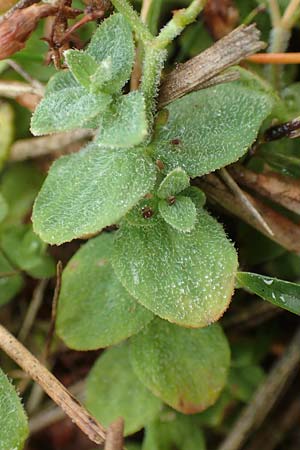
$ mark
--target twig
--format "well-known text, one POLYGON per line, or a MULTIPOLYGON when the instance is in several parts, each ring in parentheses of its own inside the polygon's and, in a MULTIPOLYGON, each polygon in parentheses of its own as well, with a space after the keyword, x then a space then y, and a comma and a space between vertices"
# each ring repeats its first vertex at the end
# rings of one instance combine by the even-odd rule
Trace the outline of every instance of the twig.
POLYGON ((252 215, 250 215, 248 210, 243 203, 238 198, 234 196, 216 175, 211 174, 199 179, 194 180, 193 183, 201 188, 212 201, 220 205, 232 214, 238 217, 288 250, 296 253, 300 253, 300 226, 296 224, 284 216, 280 214, 262 202, 247 193, 244 193, 263 217, 265 221, 273 231, 274 235, 270 235, 260 223, 254 220, 252 215))
POLYGON ((63 270, 62 262, 58 261, 56 269, 56 284, 53 297, 52 303, 51 320, 47 337, 46 339, 44 356, 44 360, 47 361, 48 358, 50 353, 53 336, 55 328, 56 317, 57 313, 57 306, 61 288, 62 268, 63 270))
MULTIPOLYGON (((281 21, 281 25, 283 28, 290 29, 293 27, 295 21, 294 17, 297 11, 300 7, 300 0, 291 0, 284 13, 281 21)), ((299 10, 298 13, 299 15, 299 10)))
POLYGON ((19 0, 14 6, 7 11, 4 15, 0 16, 0 24, 1 22, 1 21, 6 19, 10 17, 10 15, 18 9, 22 9, 30 6, 35 3, 38 3, 42 0, 19 0))
POLYGON ((107 430, 106 441, 105 443, 104 450, 122 450, 124 441, 123 439, 124 427, 124 419, 119 417, 116 421, 111 424, 107 430))
POLYGON ((254 55, 247 57, 247 60, 254 63, 259 64, 269 64, 278 65, 295 64, 299 64, 300 62, 300 53, 259 53, 254 55))
POLYGON ((228 186, 232 191, 240 200, 245 206, 253 217, 253 219, 259 223, 266 230, 268 234, 272 235, 274 234, 272 230, 266 222, 262 216, 244 192, 240 188, 235 181, 230 175, 225 168, 221 168, 218 173, 223 180, 228 186))
POLYGON ((227 437, 218 450, 239 450, 248 437, 250 432, 260 426, 263 421, 276 402, 286 386, 287 382, 291 380, 295 373, 295 369, 299 366, 300 360, 300 328, 299 328, 281 358, 275 363, 267 377, 257 390, 253 398, 243 411, 227 437))
POLYGON ((29 84, 23 82, 13 81, 2 81, 1 79, 0 84, 0 96, 8 98, 15 98, 24 94, 35 94, 40 96, 40 91, 38 90, 34 87, 29 84))
POLYGON ((274 172, 258 173, 252 171, 240 165, 234 165, 229 168, 230 174, 241 184, 263 196, 281 205, 291 211, 297 214, 300 214, 300 181, 274 172))
POLYGON ((220 40, 212 46, 187 62, 179 66, 169 74, 161 86, 159 101, 159 107, 163 107, 175 100, 196 89, 200 85, 211 79, 227 68, 239 62, 249 56, 265 48, 265 44, 259 40, 260 34, 254 25, 246 26, 242 25, 220 40))
POLYGON ((38 311, 40 307, 43 300, 45 289, 48 283, 48 279, 44 279, 39 282, 33 293, 33 296, 28 308, 23 324, 18 334, 18 338, 21 342, 25 341, 28 335, 35 320, 38 311))
POLYGON ((278 27, 280 25, 281 19, 280 9, 278 4, 278 0, 268 0, 270 13, 273 29, 274 27, 278 27))
POLYGON ((14 61, 10 59, 5 60, 9 66, 13 68, 16 72, 24 78, 24 80, 28 82, 35 90, 39 95, 43 96, 45 92, 45 89, 42 83, 41 83, 37 80, 31 77, 19 64, 14 61))
POLYGON ((22 344, 0 324, 0 348, 6 352, 32 379, 41 385, 44 390, 65 412, 80 429, 88 436, 90 440, 97 444, 101 444, 105 441, 106 433, 105 428, 93 418, 81 404, 78 400, 74 398, 66 388, 58 381, 56 377, 49 372, 22 344))
POLYGON ((275 306, 267 302, 263 302, 260 300, 253 302, 253 304, 247 308, 244 307, 240 310, 234 313, 225 315, 222 319, 222 326, 231 330, 234 327, 243 329, 243 330, 255 327, 260 324, 283 312, 283 309, 275 307, 275 306))

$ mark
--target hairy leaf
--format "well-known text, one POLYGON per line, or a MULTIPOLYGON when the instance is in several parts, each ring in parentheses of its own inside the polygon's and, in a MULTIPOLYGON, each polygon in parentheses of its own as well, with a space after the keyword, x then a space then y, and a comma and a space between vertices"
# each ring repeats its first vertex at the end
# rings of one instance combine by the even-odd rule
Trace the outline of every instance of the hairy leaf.
POLYGON ((143 383, 156 395, 160 397, 163 401, 177 410, 186 414, 192 414, 203 410, 214 404, 225 384, 230 363, 230 352, 228 342, 219 325, 215 324, 205 328, 196 330, 186 329, 157 318, 150 323, 145 329, 131 339, 131 359, 135 372, 143 383))
POLYGON ((53 93, 56 93, 64 89, 75 87, 80 88, 80 85, 74 77, 70 71, 60 71, 51 77, 47 85, 46 90, 45 96, 47 96, 53 93))
POLYGON ((188 197, 183 196, 179 196, 174 199, 174 204, 172 201, 171 205, 167 200, 159 200, 159 210, 161 215, 166 222, 174 228, 179 231, 186 232, 192 231, 194 229, 197 217, 196 209, 195 205, 192 200, 188 197))
POLYGON ((95 141, 100 145, 109 148, 129 148, 139 144, 147 137, 147 123, 144 96, 139 92, 133 92, 127 95, 121 97, 110 107, 102 117, 98 134, 95 141))
POLYGON ((237 268, 237 256, 233 246, 226 237, 221 225, 216 222, 206 211, 202 210, 198 215, 198 220, 194 230, 189 233, 178 232, 167 224, 162 221, 154 226, 142 227, 133 226, 128 223, 124 224, 117 233, 113 259, 113 266, 122 283, 138 301, 160 317, 183 326, 192 327, 203 327, 219 319, 227 308, 232 295, 235 275, 237 268))
POLYGON ((168 197, 173 196, 180 192, 189 187, 190 183, 189 177, 184 170, 179 167, 169 173, 164 179, 160 185, 157 192, 158 197, 163 199, 168 197))
POLYGON ((33 213, 33 219, 34 229, 44 241, 54 244, 59 244, 89 234, 97 232, 103 228, 119 221, 146 193, 152 189, 156 178, 155 166, 144 154, 143 149, 123 150, 110 150, 99 148, 96 144, 91 144, 78 153, 63 157, 54 163, 35 203, 33 213))
POLYGON ((277 306, 299 315, 300 315, 300 284, 293 283, 262 275, 253 273, 241 272, 237 272, 237 281, 238 287, 244 288, 277 306))
POLYGON ((40 135, 62 131, 66 131, 78 128, 84 128, 86 122, 96 116, 101 112, 105 111, 111 101, 111 97, 107 94, 91 94, 86 89, 71 87, 46 96, 39 104, 32 117, 31 124, 31 130, 34 135, 40 135))
POLYGON ((22 277, 10 263, 0 250, 0 306, 4 305, 9 301, 22 289, 23 283, 22 277))
POLYGON ((0 434, 0 450, 21 450, 26 439, 29 433, 27 417, 26 416, 20 400, 14 388, 0 368, 0 434))
POLYGON ((95 364, 90 373, 87 380, 87 391, 86 404, 88 408, 97 419, 106 426, 110 424, 119 417, 123 417, 125 421, 125 435, 133 434, 138 431, 157 416, 161 408, 161 401, 158 399, 141 383, 131 367, 128 349, 126 345, 122 345, 108 349, 102 354, 95 364))
POLYGON ((106 347, 118 343, 141 330, 153 318, 153 314, 140 305, 125 289, 115 275, 110 263, 113 244, 113 235, 105 233, 91 240, 81 248, 69 262, 63 273, 61 291, 58 306, 56 331, 69 347, 79 350, 88 350, 106 347))
POLYGON ((94 34, 86 51, 99 63, 105 59, 110 58, 112 63, 112 81, 108 82, 106 87, 107 92, 111 93, 120 90, 128 80, 130 77, 134 61, 134 45, 132 33, 130 26, 122 14, 118 14, 112 15, 102 23, 94 34))
POLYGON ((229 83, 192 93, 174 102, 168 106, 169 116, 167 124, 157 129, 155 138, 152 144, 155 152, 155 157, 163 162, 166 173, 180 165, 191 177, 199 176, 213 171, 238 160, 247 150, 255 139, 263 120, 270 114, 273 103, 273 97, 263 92, 246 87, 239 82, 229 83))
POLYGON ((67 64, 73 75, 76 80, 85 88, 89 89, 91 83, 91 79, 92 75, 94 75, 98 68, 98 65, 94 58, 85 52, 76 50, 67 50, 64 54, 67 64))

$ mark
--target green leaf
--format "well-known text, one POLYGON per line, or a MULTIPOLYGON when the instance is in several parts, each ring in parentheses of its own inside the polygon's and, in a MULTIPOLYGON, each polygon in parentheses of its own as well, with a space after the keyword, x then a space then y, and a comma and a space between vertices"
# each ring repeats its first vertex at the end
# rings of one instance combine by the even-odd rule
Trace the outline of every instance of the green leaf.
POLYGON ((206 446, 205 445, 204 434, 196 423, 195 418, 191 416, 186 416, 169 411, 154 422, 146 427, 145 437, 143 443, 142 450, 173 450, 177 448, 181 450, 205 450, 206 446))
POLYGON ((134 59, 134 43, 131 28, 123 15, 119 14, 112 15, 102 23, 94 34, 86 51, 89 54, 99 63, 106 59, 110 58, 112 65, 112 81, 108 82, 106 88, 108 93, 112 93, 120 90, 129 79, 133 67, 134 59))
POLYGON ((23 162, 11 166, 3 173, 0 186, 0 190, 8 206, 8 213, 4 221, 5 224, 20 223, 24 221, 24 217, 28 214, 32 206, 34 200, 42 184, 44 177, 33 165, 23 162))
MULTIPOLYGON (((112 62, 111 57, 105 59, 98 63, 98 66, 96 72, 92 75, 90 80, 91 82, 90 90, 93 92, 98 92, 103 90, 104 91, 109 92, 110 90, 109 88, 110 84, 108 84, 112 79, 112 62)), ((111 89, 113 94, 115 89, 111 89)))
POLYGON ((157 318, 138 334, 131 339, 131 360, 135 371, 140 380, 156 395, 173 408, 185 414, 193 414, 204 410, 215 403, 225 385, 230 362, 230 349, 226 338, 220 326, 216 324, 202 329, 193 330, 180 327, 157 318))
POLYGON ((4 305, 12 299, 21 289, 23 285, 23 281, 21 275, 19 275, 14 267, 10 263, 0 250, 0 306, 4 305))
POLYGON ((243 288, 257 295, 275 305, 298 315, 300 315, 300 284, 293 283, 266 276, 253 273, 242 272, 238 272, 236 278, 238 287, 243 288))
POLYGON ((161 217, 158 210, 158 199, 152 195, 151 198, 144 198, 133 208, 129 212, 124 219, 132 225, 139 226, 139 227, 144 226, 152 226, 161 222, 161 217))
POLYGON ((111 100, 110 96, 106 94, 92 94, 83 88, 70 87, 48 95, 40 102, 33 115, 31 121, 31 130, 34 135, 40 135, 62 131, 67 131, 76 128, 84 128, 86 122, 105 110, 108 106, 111 100))
POLYGON ((10 104, 0 101, 0 169, 6 159, 7 159, 12 141, 14 136, 14 112, 12 107, 10 104))
POLYGON ((189 177, 184 170, 179 167, 169 173, 164 179, 160 185, 157 192, 158 197, 164 199, 175 195, 180 192, 189 187, 190 183, 189 177))
POLYGON ((21 450, 29 433, 27 418, 20 400, 14 388, 0 368, 0 428, 1 432, 0 443, 0 450, 21 450))
POLYGON ((196 209, 202 209, 206 202, 206 198, 205 194, 202 190, 195 186, 191 186, 183 191, 182 190, 182 194, 191 198, 194 203, 196 207, 196 209))
POLYGON ((139 380, 135 374, 130 363, 128 347, 125 345, 108 349, 102 354, 93 367, 87 380, 86 405, 91 412, 104 426, 108 426, 119 417, 123 417, 125 421, 125 435, 130 435, 140 430, 157 416, 161 408, 161 401, 154 396, 139 380))
POLYGON ((94 144, 91 144, 80 152, 60 158, 53 165, 35 203, 33 211, 33 220, 34 230, 44 241, 54 244, 60 244, 85 235, 97 232, 105 227, 118 222, 146 193, 152 189, 156 178, 155 166, 144 154, 143 149, 123 150, 116 151, 103 149, 94 144))
POLYGON ((113 233, 104 233, 91 240, 81 248, 69 262, 63 273, 62 280, 62 286, 58 306, 56 331, 69 347, 79 350, 89 350, 106 347, 118 343, 141 330, 144 326, 152 320, 153 314, 138 304, 135 299, 131 297, 116 277, 110 263, 113 244, 113 233))
POLYGON ((171 205, 167 200, 160 200, 158 206, 159 204, 159 211, 165 221, 174 228, 179 231, 186 232, 192 231, 194 229, 197 217, 197 214, 195 205, 191 199, 187 197, 183 196, 179 196, 174 198, 174 204, 172 201, 171 205))
POLYGON ((94 75, 98 68, 98 65, 94 58, 86 53, 78 50, 67 50, 64 54, 67 64, 73 75, 76 80, 85 88, 89 89, 91 83, 91 79, 92 75, 94 75))
POLYGON ((139 144, 147 137, 147 123, 144 97, 140 92, 136 91, 124 96, 120 96, 116 103, 111 106, 102 117, 100 124, 100 128, 95 140, 98 144, 107 148, 129 148, 139 144))
POLYGON ((8 205, 5 199, 1 193, 0 194, 0 222, 2 222, 4 220, 8 213, 8 205))
POLYGON ((48 83, 46 88, 46 92, 45 96, 49 96, 50 94, 59 92, 64 89, 69 89, 67 88, 75 87, 79 88, 81 86, 80 85, 76 80, 70 71, 60 71, 51 77, 48 83))
POLYGON ((202 210, 199 214, 197 223, 194 230, 189 233, 180 233, 162 221, 155 226, 139 227, 124 223, 116 235, 115 247, 112 262, 117 275, 128 290, 143 305, 159 316, 179 325, 190 327, 203 327, 219 319, 227 308, 232 295, 235 275, 237 268, 237 257, 234 247, 227 238, 221 225, 212 218, 206 211, 202 210))
POLYGON ((53 259, 47 253, 47 246, 33 231, 31 225, 16 225, 3 229, 0 239, 0 244, 2 249, 5 254, 14 265, 35 278, 46 278, 54 276, 55 272, 55 264, 53 259))
POLYGON ((169 118, 166 125, 157 129, 155 138, 152 144, 155 152, 155 157, 163 162, 166 172, 180 166, 192 177, 200 176, 213 171, 238 160, 247 150, 255 139, 263 120, 270 114, 273 104, 273 97, 266 93, 243 86, 240 82, 229 83, 192 93, 174 102, 168 106, 169 118))

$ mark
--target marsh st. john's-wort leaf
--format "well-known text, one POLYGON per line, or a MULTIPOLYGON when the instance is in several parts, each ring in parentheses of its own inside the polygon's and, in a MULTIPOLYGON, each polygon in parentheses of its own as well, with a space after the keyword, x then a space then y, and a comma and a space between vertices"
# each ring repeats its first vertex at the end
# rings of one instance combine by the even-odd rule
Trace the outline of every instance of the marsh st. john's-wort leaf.
POLYGON ((134 59, 134 45, 132 33, 130 26, 122 14, 113 14, 100 25, 94 34, 86 51, 90 55, 95 59, 97 63, 101 63, 104 60, 111 60, 111 80, 107 84, 103 86, 103 92, 113 93, 121 89, 129 79, 133 67, 134 59))
POLYGON ((14 114, 13 109, 11 105, 0 100, 0 168, 1 168, 8 155, 13 138, 14 130, 14 114))
POLYGON ((21 450, 26 439, 29 433, 27 418, 20 400, 14 388, 0 368, 0 444, 0 450, 21 450))
POLYGON ((170 410, 163 413, 152 423, 146 427, 142 450, 173 450, 174 448, 182 450, 205 450, 205 442, 203 433, 195 421, 194 416, 186 416, 170 410))
POLYGON ((230 361, 230 349, 226 338, 220 326, 215 324, 205 328, 192 330, 183 328, 160 319, 156 318, 139 333, 131 338, 131 360, 134 370, 139 378, 153 393, 173 408, 185 414, 193 414, 204 410, 215 403, 226 382, 230 361))
POLYGON ((153 318, 153 314, 138 303, 125 289, 115 275, 110 262, 113 245, 113 233, 102 233, 101 235, 91 240, 80 248, 70 261, 64 270, 62 278, 62 286, 58 304, 56 328, 57 333, 69 347, 79 350, 89 350, 106 347, 118 343, 141 330, 153 318))
POLYGON ((157 398, 143 385, 135 374, 131 366, 128 347, 125 343, 120 346, 111 348, 105 351, 98 359, 90 372, 87 380, 86 405, 91 412, 104 426, 108 426, 119 417, 123 417, 125 421, 125 435, 133 434, 138 431, 155 418, 161 410, 162 405, 161 401, 157 398))
POLYGON ((80 87, 70 87, 48 95, 41 100, 32 117, 31 124, 31 130, 33 134, 37 136, 60 131, 68 131, 77 128, 84 128, 87 122, 106 110, 112 98, 107 94, 100 93, 98 94, 92 94, 84 88, 80 87))
POLYGON ((182 196, 176 196, 171 203, 166 200, 162 199, 159 202, 159 211, 164 220, 175 229, 179 231, 186 232, 192 231, 194 229, 197 217, 196 207, 192 200, 188 197, 182 196))
POLYGON ((4 305, 14 297, 22 288, 23 284, 22 275, 18 274, 15 267, 14 268, 0 250, 0 306, 4 305))
POLYGON ((101 148, 95 144, 91 144, 78 153, 62 157, 54 163, 38 196, 33 209, 33 223, 35 232, 45 241, 52 244, 60 244, 67 241, 97 232, 103 228, 118 222, 139 200, 153 188, 156 177, 155 165, 144 155, 143 149, 121 150, 109 150, 101 148))
POLYGON ((273 97, 267 93, 244 86, 240 81, 221 85, 189 94, 182 98, 175 101, 167 107, 169 111, 169 117, 166 125, 158 128, 153 143, 152 143, 156 159, 161 160, 165 166, 165 170, 169 171, 180 166, 192 177, 200 176, 213 171, 238 160, 247 150, 255 139, 263 120, 270 114, 273 104, 273 97))
POLYGON ((120 96, 118 100, 108 108, 101 118, 99 124, 100 128, 96 137, 95 142, 100 145, 106 148, 129 148, 139 144, 147 137, 147 121, 146 116, 145 101, 142 93, 135 91, 137 92, 132 92, 127 95, 120 96))
POLYGON ((200 210, 198 214, 196 226, 194 230, 188 233, 184 233, 177 231, 162 220, 153 226, 141 227, 135 226, 128 223, 122 225, 116 236, 112 262, 117 275, 128 290, 143 305, 159 316, 179 325, 195 328, 204 327, 220 318, 228 306, 233 292, 235 275, 237 268, 237 255, 232 243, 228 240, 221 225, 204 210, 200 210))
POLYGON ((298 315, 300 315, 300 284, 293 283, 258 274, 245 272, 238 272, 236 277, 237 281, 237 287, 245 289, 257 295, 275 305, 298 315))
POLYGON ((90 88, 92 75, 94 75, 98 68, 98 65, 94 58, 85 52, 77 50, 71 50, 67 50, 64 54, 66 62, 74 77, 77 81, 79 83, 84 87, 88 89, 90 88))
POLYGON ((157 193, 158 197, 164 199, 175 195, 180 192, 189 187, 190 183, 189 177, 184 170, 179 167, 170 172, 164 179, 161 183, 158 189, 157 193))

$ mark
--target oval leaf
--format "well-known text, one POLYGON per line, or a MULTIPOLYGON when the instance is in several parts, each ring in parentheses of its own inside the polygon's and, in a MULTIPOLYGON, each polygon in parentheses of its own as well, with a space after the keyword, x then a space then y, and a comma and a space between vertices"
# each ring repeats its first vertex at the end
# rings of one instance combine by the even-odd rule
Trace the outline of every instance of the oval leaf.
POLYGON ((244 288, 275 305, 298 315, 300 315, 300 284, 293 283, 253 273, 241 272, 237 272, 237 281, 238 287, 244 288))
POLYGON ((180 233, 162 221, 155 226, 139 227, 128 224, 122 226, 116 235, 116 239, 113 260, 113 265, 117 275, 128 290, 142 304, 160 317, 183 326, 192 327, 204 327, 218 319, 228 307, 233 291, 234 280, 237 267, 237 256, 233 246, 226 237, 221 225, 217 222, 203 210, 199 213, 197 223, 194 230, 189 233, 180 233))
POLYGON ((166 403, 175 409, 186 414, 192 414, 202 411, 215 403, 226 382, 228 369, 230 364, 230 352, 227 340, 218 324, 213 325, 206 328, 195 330, 188 330, 157 318, 138 334, 131 339, 131 360, 135 371, 140 379, 153 393, 161 398, 166 403))
POLYGON ((187 197, 183 196, 179 196, 174 198, 174 202, 170 203, 166 200, 160 200, 159 205, 159 210, 161 215, 166 222, 174 228, 185 233, 194 229, 197 217, 196 209, 195 205, 191 199, 187 197))
POLYGON ((20 400, 14 388, 0 368, 0 446, 0 450, 21 450, 26 439, 29 433, 27 417, 26 416, 20 400))
POLYGON ((112 348, 105 351, 96 362, 89 375, 87 380, 86 405, 91 412, 104 426, 108 426, 119 417, 123 417, 125 421, 125 435, 133 434, 138 431, 157 416, 161 408, 161 401, 154 396, 139 380, 135 374, 130 363, 129 353, 126 345, 112 348))
POLYGON ((156 178, 155 166, 143 153, 141 149, 115 151, 103 149, 94 144, 91 144, 78 153, 62 157, 54 163, 38 196, 33 209, 33 219, 34 229, 44 241, 54 244, 59 244, 89 234, 97 232, 103 228, 119 221, 123 215, 133 207, 146 193, 152 189, 156 178))
POLYGON ((274 99, 269 95, 244 86, 238 82, 227 84, 223 84, 207 89, 192 93, 174 102, 168 106, 169 116, 167 124, 158 128, 153 144, 156 158, 162 161, 165 166, 165 170, 169 171, 180 166, 192 177, 200 176, 213 171, 238 160, 247 150, 255 139, 263 120, 270 114, 274 99))
POLYGON ((190 183, 189 177, 184 170, 179 167, 169 173, 164 179, 160 185, 157 192, 158 197, 164 199, 175 195, 180 192, 189 187, 190 183))
POLYGON ((84 52, 77 50, 67 50, 64 54, 67 64, 73 75, 76 80, 85 88, 89 89, 91 83, 91 79, 92 75, 94 75, 98 68, 98 64, 96 62, 93 57, 84 52))
POLYGON ((113 244, 113 233, 104 233, 91 240, 81 248, 69 262, 63 273, 61 291, 58 306, 56 331, 69 347, 79 350, 90 350, 109 346, 118 343, 141 330, 144 326, 152 320, 153 314, 140 305, 125 289, 115 275, 110 263, 113 244))

